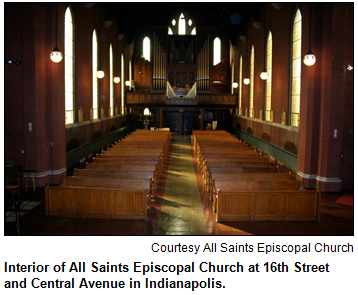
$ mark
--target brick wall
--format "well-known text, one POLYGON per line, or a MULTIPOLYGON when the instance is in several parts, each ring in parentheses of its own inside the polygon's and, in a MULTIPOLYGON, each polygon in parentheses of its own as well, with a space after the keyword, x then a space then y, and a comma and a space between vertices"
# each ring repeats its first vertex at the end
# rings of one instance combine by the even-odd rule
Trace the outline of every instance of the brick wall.
MULTIPOLYGON (((297 165, 298 178, 302 178, 305 186, 309 188, 317 188, 323 191, 339 191, 343 188, 348 189, 353 189, 353 72, 344 69, 344 65, 353 63, 353 7, 351 3, 312 3, 311 48, 317 59, 316 65, 307 68, 302 62, 301 83, 300 128, 289 127, 289 119, 291 30, 294 13, 298 7, 301 11, 302 17, 302 59, 309 48, 309 3, 285 3, 281 10, 276 10, 268 3, 266 7, 266 36, 268 30, 272 30, 273 40, 273 72, 272 95, 272 108, 274 112, 274 123, 270 123, 259 120, 259 108, 264 109, 264 84, 259 77, 264 65, 263 54, 264 43, 263 36, 263 23, 260 29, 256 29, 250 24, 247 29, 248 42, 244 42, 238 39, 237 57, 241 52, 243 56, 243 78, 249 75, 249 68, 247 64, 247 46, 251 47, 253 43, 255 47, 255 85, 254 97, 255 119, 251 119, 244 116, 238 117, 234 116, 233 125, 238 125, 246 132, 250 131, 255 137, 269 139, 271 143, 285 150, 285 143, 291 143, 297 147, 298 160, 297 165), (287 113, 287 126, 280 126, 281 120, 280 114, 284 108, 287 113), (337 130, 337 138, 334 138, 334 130, 337 130)), ((242 111, 245 115, 245 108, 249 108, 249 85, 242 84, 242 111)), ((234 75, 238 78, 238 66, 234 75)))
MULTIPOLYGON (((56 37, 56 3, 5 3, 5 60, 20 60, 21 64, 17 66, 5 63, 5 164, 11 164, 22 165, 23 169, 36 170, 37 186, 60 183, 62 176, 66 174, 66 144, 72 139, 76 139, 81 145, 92 141, 95 133, 102 136, 107 134, 114 128, 119 129, 125 124, 129 125, 129 117, 120 115, 109 119, 109 44, 112 43, 115 61, 114 74, 120 76, 120 53, 126 50, 126 38, 117 42, 117 25, 114 20, 110 27, 105 28, 103 15, 99 3, 87 9, 82 2, 71 4, 74 25, 75 77, 74 91, 75 95, 74 113, 75 125, 65 126, 64 81, 64 60, 56 64, 50 60, 49 56, 55 45, 56 37), (100 64, 106 75, 99 83, 99 109, 103 106, 105 117, 94 122, 90 121, 90 109, 92 105, 92 29, 96 29, 100 43, 100 64), (77 113, 82 106, 84 123, 78 123, 77 113), (100 31, 103 37, 99 37, 100 31)), ((60 51, 64 54, 64 15, 68 4, 58 3, 58 35, 57 44, 60 51)), ((120 113, 121 97, 120 83, 115 85, 114 92, 114 106, 118 106, 118 113, 120 113)))

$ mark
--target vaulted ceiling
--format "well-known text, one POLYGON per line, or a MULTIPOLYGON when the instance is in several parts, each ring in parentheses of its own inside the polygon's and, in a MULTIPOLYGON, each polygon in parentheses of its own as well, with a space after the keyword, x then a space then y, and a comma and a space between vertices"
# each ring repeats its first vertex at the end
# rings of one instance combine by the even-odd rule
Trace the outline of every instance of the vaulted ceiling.
POLYGON ((182 9, 188 12, 194 19, 198 27, 212 27, 214 31, 217 30, 228 37, 234 46, 236 37, 240 32, 245 34, 245 27, 251 19, 258 21, 260 20, 259 12, 264 3, 257 2, 182 2, 178 3, 172 2, 112 2, 108 3, 102 2, 104 6, 105 16, 107 20, 115 19, 118 25, 119 32, 127 34, 129 43, 131 43, 137 34, 146 29, 152 26, 167 26, 172 17, 178 10, 182 9))

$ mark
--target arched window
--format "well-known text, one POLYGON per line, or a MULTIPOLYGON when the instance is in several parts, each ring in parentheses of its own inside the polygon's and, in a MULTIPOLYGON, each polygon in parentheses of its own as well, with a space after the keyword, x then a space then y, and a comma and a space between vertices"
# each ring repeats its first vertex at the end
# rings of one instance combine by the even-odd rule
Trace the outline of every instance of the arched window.
POLYGON ((121 56, 121 114, 124 114, 124 57, 122 53, 121 56))
POLYGON ((216 65, 220 63, 221 59, 221 41, 217 36, 214 40, 214 48, 213 57, 214 55, 213 65, 216 65))
POLYGON ((272 83, 272 35, 271 30, 268 35, 267 42, 266 47, 267 45, 266 60, 266 68, 267 72, 266 89, 266 121, 270 121, 271 119, 271 103, 272 83))
POLYGON ((239 91, 238 95, 239 105, 239 115, 242 115, 242 85, 243 81, 242 80, 242 55, 240 55, 240 60, 239 77, 239 91))
POLYGON ((146 36, 143 40, 143 49, 142 47, 143 52, 142 54, 145 59, 149 61, 150 61, 150 39, 147 37, 146 36))
POLYGON ((178 34, 181 35, 185 35, 186 33, 186 24, 185 20, 184 15, 182 12, 179 18, 179 22, 178 27, 179 25, 179 30, 178 34))
POLYGON ((254 117, 254 46, 252 45, 250 61, 250 92, 249 101, 250 117, 254 117))
POLYGON ((168 35, 185 35, 187 34, 196 35, 196 24, 195 22, 188 13, 180 9, 180 10, 175 13, 168 24, 168 35))
POLYGON ((295 15, 293 24, 292 51, 292 63, 291 98, 291 125, 299 127, 300 107, 300 101, 301 79, 301 51, 302 29, 302 18, 299 8, 295 15))
POLYGON ((97 35, 95 30, 93 31, 92 46, 92 65, 93 79, 92 83, 93 91, 93 98, 92 111, 93 109, 92 115, 92 119, 97 119, 98 117, 98 80, 97 75, 98 55, 98 50, 97 35))
POLYGON ((65 26, 64 39, 64 43, 65 47, 64 54, 65 91, 65 124, 70 124, 74 123, 74 117, 73 113, 74 105, 74 74, 73 51, 73 23, 72 14, 70 8, 68 7, 65 13, 65 20, 64 24, 65 26))
POLYGON ((113 57, 113 52, 112 45, 111 43, 109 49, 110 67, 110 71, 109 75, 110 75, 109 79, 110 83, 110 109, 109 115, 112 116, 113 116, 113 110, 114 92, 114 85, 113 81, 114 77, 113 72, 113 63, 114 58, 113 57))
POLYGON ((231 74, 231 94, 235 93, 234 92, 234 88, 233 86, 234 80, 234 75, 235 63, 233 59, 232 63, 231 74))

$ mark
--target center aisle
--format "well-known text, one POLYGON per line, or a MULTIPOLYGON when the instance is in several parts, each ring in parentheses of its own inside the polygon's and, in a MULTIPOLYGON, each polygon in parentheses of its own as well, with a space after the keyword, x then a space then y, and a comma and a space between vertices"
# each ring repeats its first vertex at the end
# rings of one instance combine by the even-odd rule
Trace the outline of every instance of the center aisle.
POLYGON ((172 135, 172 147, 171 154, 161 209, 157 231, 157 235, 206 235, 207 233, 200 197, 189 141, 191 137, 180 135, 172 135))

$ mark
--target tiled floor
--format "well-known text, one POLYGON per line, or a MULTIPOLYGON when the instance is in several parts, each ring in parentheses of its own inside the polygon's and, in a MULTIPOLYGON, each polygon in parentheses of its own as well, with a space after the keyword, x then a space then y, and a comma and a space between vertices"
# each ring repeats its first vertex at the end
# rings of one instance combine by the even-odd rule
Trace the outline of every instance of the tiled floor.
MULTIPOLYGON (((20 235, 264 235, 269 236, 280 235, 354 235, 353 222, 353 206, 342 204, 335 202, 347 192, 335 193, 322 193, 321 200, 321 222, 235 222, 216 224, 210 203, 205 196, 204 185, 190 142, 190 136, 183 136, 173 135, 171 149, 165 162, 149 221, 145 222, 141 221, 108 220, 73 218, 45 217, 44 188, 37 189, 35 193, 30 190, 22 193, 23 205, 36 205, 30 210, 22 210, 20 220, 20 235)), ((5 223, 5 235, 17 235, 18 231, 13 220, 5 223)))

